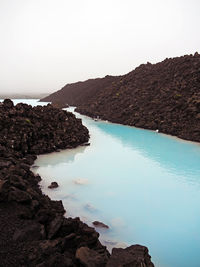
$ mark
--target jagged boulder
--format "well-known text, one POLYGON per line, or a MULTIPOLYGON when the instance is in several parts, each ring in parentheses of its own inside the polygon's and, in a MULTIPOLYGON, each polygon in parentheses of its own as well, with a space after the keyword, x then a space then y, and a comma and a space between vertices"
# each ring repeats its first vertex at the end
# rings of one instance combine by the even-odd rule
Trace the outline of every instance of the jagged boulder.
POLYGON ((25 227, 20 229, 16 229, 13 236, 13 241, 24 241, 22 242, 28 241, 41 240, 46 238, 46 234, 45 231, 44 226, 40 224, 33 221, 31 224, 25 227))
POLYGON ((104 255, 99 254, 99 253, 94 250, 90 249, 87 247, 80 247, 76 252, 76 258, 83 266, 88 267, 100 267, 105 266, 106 263, 104 255))
POLYGON ((126 266, 135 267, 154 267, 154 265, 151 261, 151 258, 149 254, 148 255, 148 250, 146 247, 138 245, 133 245, 124 249, 120 248, 114 248, 112 251, 112 252, 111 256, 106 265, 106 267, 128 267, 126 266))
POLYGON ((48 227, 48 239, 52 239, 56 234, 62 225, 64 219, 63 216, 59 215, 60 216, 56 216, 51 222, 48 227))

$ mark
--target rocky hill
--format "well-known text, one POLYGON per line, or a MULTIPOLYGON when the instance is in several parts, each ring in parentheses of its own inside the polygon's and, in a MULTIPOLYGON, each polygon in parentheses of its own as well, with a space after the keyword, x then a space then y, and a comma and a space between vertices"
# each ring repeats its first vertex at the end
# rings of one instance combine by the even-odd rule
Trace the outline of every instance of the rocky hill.
POLYGON ((87 80, 87 81, 68 84, 65 86, 60 90, 46 97, 41 99, 40 101, 49 102, 57 102, 55 101, 62 103, 64 102, 72 106, 76 106, 84 104, 90 99, 92 99, 96 97, 99 93, 104 91, 104 89, 117 79, 120 77, 111 76, 107 76, 103 78, 91 79, 87 80))
POLYGON ((126 75, 115 77, 106 76, 105 78, 76 83, 67 85, 62 89, 43 100, 51 101, 59 97, 66 101, 69 105, 73 105, 77 106, 77 111, 83 114, 93 117, 99 116, 102 119, 114 122, 143 128, 150 129, 177 136, 184 139, 200 142, 200 55, 196 53, 193 55, 187 55, 180 57, 172 58, 168 58, 161 62, 156 64, 147 63, 141 65, 126 75))
POLYGON ((51 201, 48 196, 42 194, 41 190, 38 183, 41 179, 39 175, 34 175, 30 168, 36 158, 36 154, 51 152, 59 149, 76 147, 81 144, 88 142, 89 136, 88 130, 82 124, 81 119, 76 119, 73 114, 53 107, 52 105, 32 107, 26 104, 18 104, 14 106, 11 100, 7 99, 0 103, 0 266, 9 267, 13 266, 18 267, 36 267, 57 266, 61 267, 86 266, 108 266, 112 267, 117 266, 138 266, 153 267, 148 253, 148 249, 144 246, 134 245, 124 249, 114 249, 112 255, 101 244, 98 239, 99 235, 94 228, 89 227, 78 218, 67 218, 63 216, 65 212, 61 201, 51 201))

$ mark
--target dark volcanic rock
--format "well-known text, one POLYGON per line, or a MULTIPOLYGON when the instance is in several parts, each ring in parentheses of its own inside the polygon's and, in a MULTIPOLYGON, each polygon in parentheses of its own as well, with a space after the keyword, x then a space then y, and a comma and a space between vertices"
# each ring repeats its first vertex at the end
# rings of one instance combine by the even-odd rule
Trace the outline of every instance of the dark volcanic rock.
POLYGON ((12 165, 12 162, 11 161, 1 160, 0 163, 0 169, 7 168, 12 165))
POLYGON ((77 248, 76 255, 76 259, 78 259, 83 266, 90 267, 98 267, 105 266, 106 262, 107 259, 102 255, 93 250, 88 248, 89 247, 82 247, 78 249, 77 248))
POLYGON ((187 55, 180 57, 172 58, 168 58, 161 62, 156 64, 144 63, 126 75, 113 77, 107 76, 101 79, 95 79, 67 85, 60 90, 42 100, 50 101, 60 99, 64 100, 71 105, 77 106, 77 111, 94 118, 98 117, 104 120, 108 120, 112 122, 155 130, 168 134, 174 135, 184 139, 200 142, 200 55, 197 52, 193 55, 187 55))
POLYGON ((54 237, 62 225, 64 219, 63 216, 58 216, 54 218, 49 225, 48 230, 48 239, 52 239, 52 237, 54 237))
POLYGON ((53 102, 50 104, 54 107, 61 109, 69 107, 69 105, 64 102, 58 101, 54 102, 53 102))
POLYGON ((52 182, 51 185, 48 186, 48 188, 53 189, 53 188, 57 188, 58 187, 58 183, 56 182, 52 182))
POLYGON ((6 199, 7 197, 10 186, 9 182, 6 180, 0 180, 0 201, 2 201, 6 199))
POLYGON ((138 245, 133 245, 129 247, 128 247, 125 249, 119 248, 115 248, 112 250, 112 254, 106 266, 107 267, 124 267, 128 266, 139 267, 154 267, 154 265, 151 261, 151 258, 149 254, 148 255, 148 250, 146 247, 138 245))
POLYGON ((75 106, 86 103, 91 97, 105 88, 109 85, 116 80, 116 77, 107 75, 107 76, 103 78, 91 79, 87 80, 87 81, 68 84, 65 86, 60 90, 42 99, 41 100, 41 101, 54 102, 61 102, 65 101, 65 103, 67 103, 72 106, 75 106))
POLYGON ((31 223, 31 224, 26 227, 21 229, 17 229, 14 233, 13 238, 14 241, 31 241, 45 239, 46 237, 44 226, 38 223, 34 222, 31 223))
POLYGON ((14 187, 9 188, 12 190, 9 192, 8 199, 10 201, 15 201, 20 203, 24 203, 31 202, 31 198, 32 199, 30 195, 26 192, 21 190, 14 187))
MULTIPOLYGON (((89 136, 88 131, 82 124, 81 120, 76 119, 73 114, 53 107, 50 104, 44 107, 40 106, 32 107, 26 104, 18 104, 15 106, 9 108, 3 104, 0 107, 0 135, 1 133, 0 145, 4 147, 6 144, 6 150, 11 149, 17 152, 19 155, 24 156, 28 154, 38 154, 50 152, 70 147, 71 148, 86 142, 88 142, 89 136)), ((4 159, 0 160, 0 168, 9 167, 10 161, 4 159)), ((29 164, 30 158, 19 166, 25 170, 29 169, 29 164)))
POLYGON ((14 105, 12 101, 13 100, 7 99, 6 98, 3 102, 5 108, 12 108, 14 105))

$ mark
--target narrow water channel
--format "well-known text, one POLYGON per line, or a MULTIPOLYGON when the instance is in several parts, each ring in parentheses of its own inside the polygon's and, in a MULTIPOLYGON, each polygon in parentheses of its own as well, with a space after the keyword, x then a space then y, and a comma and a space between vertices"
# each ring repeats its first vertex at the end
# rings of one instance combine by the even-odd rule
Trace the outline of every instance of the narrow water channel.
POLYGON ((35 163, 39 167, 32 169, 43 177, 41 185, 43 192, 47 193, 52 199, 61 199, 66 209, 66 215, 74 217, 78 216, 90 225, 95 220, 102 221, 111 228, 101 232, 101 240, 110 247, 115 246, 122 246, 139 243, 148 247, 156 267, 200 267, 200 144, 189 142, 151 131, 99 121, 95 121, 87 117, 76 114, 90 131, 90 146, 73 149, 39 156, 35 163), (52 190, 47 187, 53 181, 57 181, 60 186, 56 189, 52 190))

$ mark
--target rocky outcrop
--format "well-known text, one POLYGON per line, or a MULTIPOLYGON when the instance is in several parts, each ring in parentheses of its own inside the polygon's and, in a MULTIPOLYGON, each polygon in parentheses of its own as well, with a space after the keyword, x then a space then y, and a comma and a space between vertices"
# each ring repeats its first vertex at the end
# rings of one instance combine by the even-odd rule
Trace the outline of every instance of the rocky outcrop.
POLYGON ((98 239, 99 235, 95 230, 84 223, 78 218, 68 218, 64 217, 65 211, 61 201, 51 201, 48 196, 42 194, 41 190, 37 183, 42 179, 38 175, 34 175, 29 169, 34 162, 37 154, 55 151, 64 148, 71 148, 83 143, 87 143, 89 138, 88 130, 82 125, 81 120, 76 119, 74 115, 65 111, 60 110, 49 105, 45 107, 38 106, 33 108, 25 104, 19 104, 14 106, 12 100, 6 99, 0 106, 0 253, 0 265, 5 267, 18 266, 42 267, 51 266, 105 266, 110 258, 110 254, 105 247, 101 245, 98 239), (92 259, 94 265, 89 265, 92 259))
POLYGON ((200 142, 200 55, 196 53, 193 55, 187 55, 180 57, 172 58, 168 58, 161 62, 156 64, 147 63, 141 65, 126 75, 114 77, 111 79, 105 78, 66 85, 63 89, 47 97, 48 101, 63 97, 68 104, 77 106, 77 111, 94 118, 98 117, 102 119, 117 123, 155 130, 189 140, 200 142), (81 91, 81 101, 77 95, 81 91), (108 79, 106 84, 104 79, 108 79))
POLYGON ((98 221, 94 221, 93 224, 95 227, 104 228, 109 229, 109 226, 103 223, 98 221))
POLYGON ((92 267, 98 267, 105 266, 109 258, 104 255, 103 255, 99 253, 94 250, 90 249, 87 247, 80 247, 76 252, 76 258, 83 266, 92 267))
POLYGON ((72 106, 78 106, 82 104, 84 104, 90 99, 94 99, 95 101, 95 96, 99 94, 99 92, 103 92, 106 87, 116 80, 116 77, 107 75, 107 76, 103 78, 91 79, 87 80, 87 81, 68 84, 65 86, 60 90, 46 97, 41 99, 40 101, 49 102, 63 102, 67 103, 72 106))
POLYGON ((155 266, 151 263, 150 257, 148 253, 148 249, 146 247, 138 245, 133 245, 125 249, 119 248, 114 248, 111 256, 107 263, 106 267, 114 267, 112 266, 119 267, 133 266, 136 267, 147 267, 147 266, 151 267, 155 266))
POLYGON ((48 188, 53 189, 58 187, 58 183, 56 182, 52 182, 48 187, 48 188))

